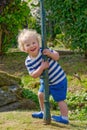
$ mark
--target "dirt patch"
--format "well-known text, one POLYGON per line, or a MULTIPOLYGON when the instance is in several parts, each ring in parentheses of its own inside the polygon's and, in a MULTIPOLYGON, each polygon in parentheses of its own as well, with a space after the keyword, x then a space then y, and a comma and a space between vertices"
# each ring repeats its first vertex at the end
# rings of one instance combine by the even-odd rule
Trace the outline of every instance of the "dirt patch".
POLYGON ((3 71, 4 71, 8 73, 12 74, 16 76, 20 76, 27 73, 27 71, 25 67, 24 60, 25 62, 26 55, 22 54, 24 53, 19 52, 15 52, 13 53, 9 53, 2 56, 0 56, 0 70, 3 71))

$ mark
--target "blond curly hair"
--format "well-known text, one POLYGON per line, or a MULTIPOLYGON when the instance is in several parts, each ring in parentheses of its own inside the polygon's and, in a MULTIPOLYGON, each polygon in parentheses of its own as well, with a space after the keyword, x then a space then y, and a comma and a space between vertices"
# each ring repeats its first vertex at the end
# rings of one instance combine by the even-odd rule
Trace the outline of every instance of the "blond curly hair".
POLYGON ((24 29, 20 31, 18 37, 18 48, 22 51, 24 51, 24 44, 26 44, 30 37, 35 36, 35 37, 40 45, 41 45, 41 38, 40 34, 38 34, 35 30, 29 29, 24 29))

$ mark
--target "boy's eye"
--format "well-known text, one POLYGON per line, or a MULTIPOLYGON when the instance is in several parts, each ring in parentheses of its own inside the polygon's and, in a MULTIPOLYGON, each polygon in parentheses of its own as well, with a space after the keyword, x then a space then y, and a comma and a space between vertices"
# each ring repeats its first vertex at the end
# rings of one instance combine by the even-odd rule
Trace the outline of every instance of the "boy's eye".
POLYGON ((31 45, 29 44, 25 45, 28 47, 31 45))
POLYGON ((35 42, 32 43, 35 44, 35 42))

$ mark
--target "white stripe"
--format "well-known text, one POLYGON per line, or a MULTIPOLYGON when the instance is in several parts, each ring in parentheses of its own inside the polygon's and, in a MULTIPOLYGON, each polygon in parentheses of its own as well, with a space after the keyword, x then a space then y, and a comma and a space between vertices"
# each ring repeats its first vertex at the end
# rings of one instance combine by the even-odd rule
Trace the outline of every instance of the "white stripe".
POLYGON ((42 59, 43 58, 39 59, 39 61, 32 65, 35 67, 40 64, 38 63, 41 63, 42 59))
POLYGON ((49 63, 49 65, 51 65, 53 61, 52 59, 49 63))
POLYGON ((31 74, 35 71, 34 70, 33 71, 29 71, 28 70, 29 74, 31 74))
POLYGON ((63 69, 58 75, 51 80, 51 82, 55 81, 58 77, 59 79, 59 76, 63 73, 64 73, 63 69))
POLYGON ((49 74, 49 79, 58 72, 61 67, 59 66, 50 76, 49 74))
POLYGON ((57 81, 49 85, 53 85, 57 84, 63 80, 66 76, 65 74, 63 77, 62 77, 57 81))
MULTIPOLYGON (((56 63, 49 69, 49 73, 56 67, 57 63, 56 63)), ((50 66, 52 63, 51 61, 50 66)))

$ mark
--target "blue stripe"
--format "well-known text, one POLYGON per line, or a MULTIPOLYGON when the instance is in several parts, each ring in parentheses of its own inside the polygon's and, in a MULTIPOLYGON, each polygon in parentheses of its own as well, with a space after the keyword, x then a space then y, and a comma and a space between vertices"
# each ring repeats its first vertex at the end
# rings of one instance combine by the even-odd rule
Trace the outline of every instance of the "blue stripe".
POLYGON ((42 57, 41 55, 40 57, 33 62, 31 61, 30 63, 28 60, 27 65, 27 67, 30 67, 36 64, 37 63, 39 63, 37 66, 41 64, 39 62, 42 57))
POLYGON ((33 69, 34 68, 29 68, 29 71, 32 71, 33 69))
POLYGON ((36 64, 36 62, 41 61, 39 60, 43 57, 42 56, 41 54, 40 57, 33 62, 32 63, 32 64, 36 64))
POLYGON ((50 63, 49 70, 55 63, 55 61, 52 61, 51 65, 50 63))
POLYGON ((31 60, 28 59, 26 62, 30 62, 31 60))
POLYGON ((50 80, 54 79, 58 74, 59 76, 59 74, 62 70, 60 67, 59 71, 54 74, 49 80, 50 80))
POLYGON ((41 65, 41 61, 37 66, 34 67, 34 69, 36 69, 41 65))
POLYGON ((43 48, 40 48, 41 54, 43 50, 41 49, 43 48))
POLYGON ((61 79, 65 74, 64 73, 57 78, 57 79, 52 82, 49 80, 49 84, 52 84, 61 79))
POLYGON ((30 67, 32 66, 32 63, 30 63, 25 66, 30 67))
POLYGON ((49 62, 53 59, 50 58, 48 58, 48 62, 49 62))
POLYGON ((56 70, 59 66, 60 65, 56 64, 55 68, 53 68, 49 74, 50 76, 53 72, 57 71, 56 70))

